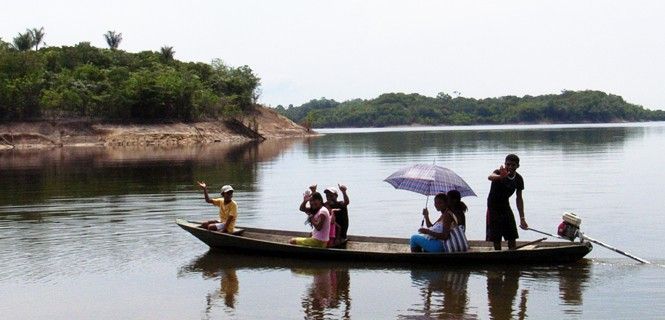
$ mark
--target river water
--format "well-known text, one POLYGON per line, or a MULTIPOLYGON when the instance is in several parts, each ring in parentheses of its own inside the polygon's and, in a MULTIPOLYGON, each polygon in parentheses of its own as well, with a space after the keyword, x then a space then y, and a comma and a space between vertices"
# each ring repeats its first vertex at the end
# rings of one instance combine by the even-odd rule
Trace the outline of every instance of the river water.
MULTIPOLYGON (((664 186, 665 123, 638 124, 427 128, 324 130, 321 137, 272 141, 257 144, 200 146, 175 149, 148 148, 124 149, 84 148, 0 152, 0 318, 5 319, 302 319, 527 319, 660 319, 665 312, 665 254, 660 246, 665 243, 664 186), (209 252, 205 245, 173 224, 176 217, 198 220, 216 217, 216 208, 205 203, 194 181, 205 180, 215 191, 224 184, 233 184, 239 209, 238 225, 293 230, 308 230, 297 210, 303 190, 314 182, 321 188, 339 183, 349 186, 351 234, 409 237, 419 227, 422 208, 428 200, 424 196, 394 188, 381 180, 402 167, 416 163, 433 163, 453 169, 467 181, 479 197, 467 197, 467 237, 484 239, 484 204, 489 189, 488 174, 499 166, 509 152, 521 156, 520 173, 524 176, 526 217, 531 227, 554 233, 564 211, 573 211, 582 217, 582 229, 589 235, 654 263, 643 265, 598 246, 581 263, 559 266, 500 266, 396 268, 377 265, 259 258, 209 252)), ((520 239, 538 239, 542 235, 520 229, 520 239)))

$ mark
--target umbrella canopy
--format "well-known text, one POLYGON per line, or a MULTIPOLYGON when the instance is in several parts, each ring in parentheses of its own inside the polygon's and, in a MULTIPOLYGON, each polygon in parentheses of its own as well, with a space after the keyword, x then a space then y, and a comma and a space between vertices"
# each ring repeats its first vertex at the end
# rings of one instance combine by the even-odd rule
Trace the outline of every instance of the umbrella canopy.
POLYGON ((429 164, 417 164, 415 165, 403 168, 397 171, 384 180, 397 189, 407 190, 419 193, 425 195, 435 195, 439 193, 444 193, 453 190, 459 191, 462 197, 467 196, 476 196, 475 193, 462 178, 451 170, 443 167, 429 164))

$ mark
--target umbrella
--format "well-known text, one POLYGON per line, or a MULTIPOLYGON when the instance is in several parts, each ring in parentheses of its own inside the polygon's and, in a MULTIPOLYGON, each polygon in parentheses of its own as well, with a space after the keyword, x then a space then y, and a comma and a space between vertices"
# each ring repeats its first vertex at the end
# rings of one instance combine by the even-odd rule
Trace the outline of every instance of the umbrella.
POLYGON ((475 193, 461 177, 449 169, 431 164, 417 164, 415 165, 403 168, 397 171, 384 180, 397 189, 407 190, 419 193, 427 196, 449 191, 454 190, 459 191, 461 196, 476 196, 475 193))

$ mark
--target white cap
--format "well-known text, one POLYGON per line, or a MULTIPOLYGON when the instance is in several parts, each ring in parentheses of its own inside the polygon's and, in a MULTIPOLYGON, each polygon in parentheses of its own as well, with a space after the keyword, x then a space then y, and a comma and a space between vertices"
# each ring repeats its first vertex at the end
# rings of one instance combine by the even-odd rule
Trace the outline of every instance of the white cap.
POLYGON ((221 193, 225 193, 229 191, 233 191, 234 190, 232 186, 230 185, 224 185, 221 189, 221 193))
POLYGON ((331 186, 331 187, 326 188, 324 191, 324 193, 329 192, 336 195, 338 194, 337 188, 331 186))

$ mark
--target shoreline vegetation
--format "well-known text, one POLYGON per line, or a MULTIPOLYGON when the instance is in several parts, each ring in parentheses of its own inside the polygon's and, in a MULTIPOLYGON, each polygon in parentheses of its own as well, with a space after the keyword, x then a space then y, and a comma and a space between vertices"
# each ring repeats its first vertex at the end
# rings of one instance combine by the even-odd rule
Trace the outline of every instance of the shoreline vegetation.
POLYGON ((557 124, 665 121, 665 110, 649 110, 637 105, 626 102, 622 97, 594 90, 576 91, 563 90, 560 94, 553 94, 534 96, 507 96, 495 98, 476 99, 459 96, 454 98, 447 93, 439 93, 435 98, 417 94, 387 93, 373 99, 357 99, 340 102, 327 98, 315 99, 296 107, 291 105, 286 108, 280 105, 275 108, 280 113, 295 122, 309 128, 343 128, 376 127, 411 126, 416 125, 431 126, 480 125, 516 124, 557 124))
POLYGON ((41 47, 45 33, 43 28, 34 28, 18 34, 11 44, 0 39, 0 148, 99 145, 115 146, 138 145, 179 145, 228 141, 255 140, 277 137, 315 135, 273 111, 258 104, 260 79, 248 66, 232 67, 217 58, 210 63, 184 62, 175 59, 174 47, 166 46, 157 51, 126 52, 118 49, 123 34, 111 30, 103 34, 109 49, 93 47, 89 42, 82 42, 73 46, 41 47))
POLYGON ((0 149, 72 146, 133 146, 156 145, 168 146, 254 140, 279 137, 307 136, 316 134, 311 128, 414 126, 445 126, 487 124, 582 123, 665 121, 665 111, 653 111, 624 101, 622 97, 598 91, 563 91, 559 94, 518 97, 514 96, 480 99, 462 97, 459 92, 453 92, 457 97, 441 92, 435 98, 417 94, 387 93, 370 100, 357 99, 341 102, 324 98, 312 100, 300 106, 268 108, 258 104, 260 79, 248 66, 232 67, 217 58, 210 63, 184 62, 175 59, 174 47, 166 46, 157 51, 126 52, 118 49, 123 34, 111 30, 102 35, 110 48, 98 48, 85 41, 72 46, 50 47, 43 45, 44 27, 30 29, 18 34, 11 44, 0 39, 0 149))
MULTIPOLYGON (((73 46, 43 47, 37 50, 28 45, 22 45, 19 40, 27 34, 37 33, 27 29, 26 34, 19 34, 12 45, 0 40, 0 122, 9 122, 39 120, 60 120, 86 118, 108 122, 163 123, 176 121, 189 122, 216 119, 229 119, 251 113, 259 96, 260 79, 248 66, 232 67, 227 65, 220 59, 213 60, 210 64, 197 62, 183 62, 174 58, 175 52, 172 47, 162 47, 160 51, 127 52, 117 49, 123 34, 110 31, 105 35, 110 48, 106 49, 94 47, 88 42, 82 42, 73 46)), ((32 45, 34 35, 24 41, 32 45)))

